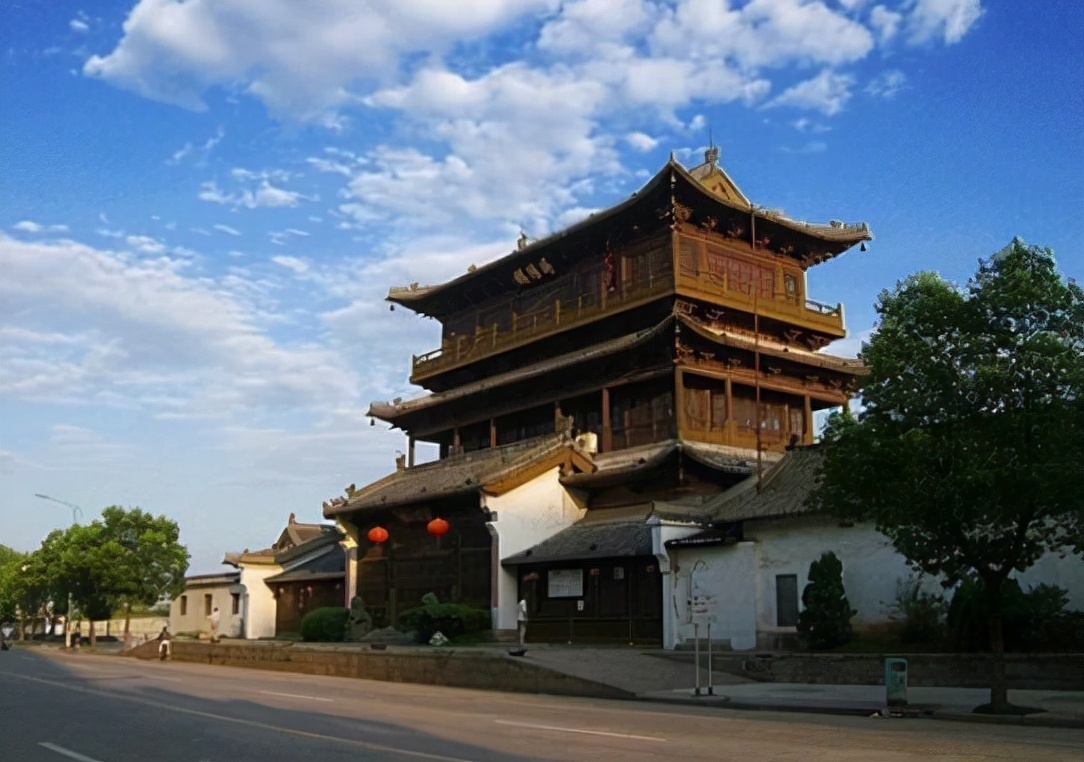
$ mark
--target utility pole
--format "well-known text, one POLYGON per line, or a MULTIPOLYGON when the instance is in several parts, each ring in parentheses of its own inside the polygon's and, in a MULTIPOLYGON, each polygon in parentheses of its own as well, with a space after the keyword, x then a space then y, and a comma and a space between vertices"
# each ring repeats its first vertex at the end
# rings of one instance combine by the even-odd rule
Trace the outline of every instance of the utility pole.
MULTIPOLYGON (((83 517, 83 511, 79 506, 69 502, 61 500, 39 493, 34 493, 35 497, 63 505, 71 509, 72 513, 72 525, 79 525, 79 519, 83 517)), ((73 608, 73 597, 69 588, 67 610, 65 618, 65 647, 71 649, 71 624, 73 608)))

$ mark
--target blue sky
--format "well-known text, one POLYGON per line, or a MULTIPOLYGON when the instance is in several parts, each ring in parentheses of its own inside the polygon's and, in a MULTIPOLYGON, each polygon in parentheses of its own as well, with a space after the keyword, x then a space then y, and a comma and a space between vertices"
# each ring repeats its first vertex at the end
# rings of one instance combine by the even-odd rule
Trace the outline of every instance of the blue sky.
POLYGON ((753 201, 810 221, 867 221, 877 237, 866 253, 854 251, 809 272, 811 296, 844 303, 850 337, 833 351, 853 354, 873 325, 875 295, 913 271, 932 268, 963 284, 977 263, 1016 237, 1053 247, 1065 274, 1084 279, 1084 3, 1072 0, 1020 3, 946 0, 306 0, 242 0, 14 1, 0 7, 0 540, 27 551, 71 518, 65 506, 33 497, 38 492, 81 506, 90 518, 107 505, 137 506, 176 518, 193 556, 192 573, 215 571, 225 551, 266 546, 293 511, 302 520, 319 520, 321 501, 389 472, 405 439, 363 417, 369 401, 416 394, 407 382, 410 357, 438 347, 438 326, 381 302, 390 285, 441 282, 510 251, 520 230, 539 238, 629 196, 674 153, 691 167, 713 134, 724 167, 753 201))

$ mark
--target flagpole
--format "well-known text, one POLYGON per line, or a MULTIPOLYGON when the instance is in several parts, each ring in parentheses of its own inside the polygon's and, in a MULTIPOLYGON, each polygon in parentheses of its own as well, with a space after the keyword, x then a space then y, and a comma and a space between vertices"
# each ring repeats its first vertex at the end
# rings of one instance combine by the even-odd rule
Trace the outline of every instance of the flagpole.
POLYGON ((751 244, 753 255, 753 276, 752 280, 753 292, 754 332, 755 412, 756 476, 757 476, 756 487, 757 492, 761 490, 762 468, 762 422, 760 376, 759 327, 759 272, 760 268, 757 262, 756 251, 755 216, 755 207, 751 205, 751 244))

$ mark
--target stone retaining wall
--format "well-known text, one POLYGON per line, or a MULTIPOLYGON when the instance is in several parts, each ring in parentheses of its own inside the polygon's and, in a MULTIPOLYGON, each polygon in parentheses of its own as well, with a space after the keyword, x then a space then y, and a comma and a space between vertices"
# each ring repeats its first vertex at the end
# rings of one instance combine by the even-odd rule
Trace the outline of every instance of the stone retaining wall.
MULTIPOLYGON (((719 658, 722 669, 759 680, 793 683, 878 685, 884 684, 884 655, 792 654, 745 656, 739 657, 729 654, 719 658)), ((1019 654, 1005 654, 1007 682, 1010 689, 1059 690, 1084 690, 1084 655, 1019 654)), ((908 661, 908 685, 918 687, 989 687, 991 671, 990 657, 986 654, 913 654, 898 656, 908 661)))
MULTIPOLYGON (((631 699, 634 695, 618 688, 555 672, 500 651, 448 649, 431 649, 389 646, 386 651, 370 650, 363 646, 327 646, 243 641, 214 643, 173 641, 173 660, 227 665, 289 672, 468 688, 602 698, 631 699)), ((157 642, 151 641, 130 650, 124 654, 143 659, 157 659, 157 642)))

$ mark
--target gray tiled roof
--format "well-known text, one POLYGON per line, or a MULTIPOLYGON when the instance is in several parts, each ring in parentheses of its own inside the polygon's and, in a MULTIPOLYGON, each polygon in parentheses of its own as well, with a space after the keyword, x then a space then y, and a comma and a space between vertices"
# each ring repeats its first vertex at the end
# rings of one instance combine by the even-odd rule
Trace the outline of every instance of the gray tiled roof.
POLYGON ((761 518, 777 518, 813 512, 805 503, 815 484, 824 456, 817 445, 795 447, 788 451, 778 463, 764 474, 758 492, 756 476, 752 476, 703 505, 715 522, 728 522, 761 518))
POLYGON ((651 526, 641 521, 607 524, 579 523, 565 529, 531 548, 504 559, 501 564, 514 565, 569 560, 580 560, 651 555, 652 549, 651 526))
POLYGON ((653 502, 640 505, 590 510, 579 522, 544 540, 531 548, 512 555, 501 562, 506 565, 573 560, 651 555, 653 551, 651 533, 652 527, 664 522, 706 523, 710 515, 700 506, 686 506, 653 502))
POLYGON ((361 510, 397 506, 419 501, 480 492, 486 483, 496 481, 537 460, 566 448, 575 448, 575 444, 563 433, 554 433, 501 446, 481 449, 396 471, 358 490, 349 493, 346 501, 327 503, 324 508, 325 518, 361 510))
MULTIPOLYGON (((724 445, 702 443, 684 439, 671 439, 665 441, 593 456, 598 470, 592 473, 575 474, 561 479, 565 486, 598 488, 619 483, 637 472, 657 467, 679 452, 706 467, 725 473, 744 475, 756 473, 756 451, 724 445)), ((778 453, 762 452, 762 460, 769 466, 781 457, 778 453)))

